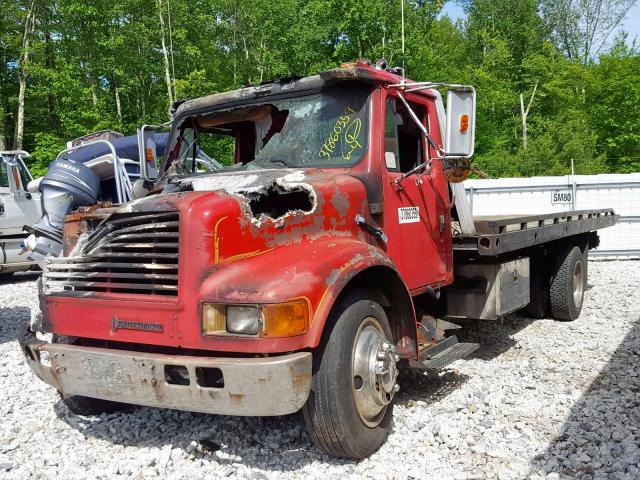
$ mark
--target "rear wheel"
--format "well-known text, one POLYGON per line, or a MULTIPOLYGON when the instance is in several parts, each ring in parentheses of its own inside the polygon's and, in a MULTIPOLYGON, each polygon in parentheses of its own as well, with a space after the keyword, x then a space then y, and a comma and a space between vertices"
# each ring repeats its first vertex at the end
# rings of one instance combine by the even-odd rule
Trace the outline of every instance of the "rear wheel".
POLYGON ((307 429, 313 441, 319 448, 332 455, 352 459, 359 459, 367 457, 379 449, 386 439, 391 428, 393 404, 398 387, 396 383, 398 372, 396 364, 398 360, 387 318, 383 308, 362 291, 357 291, 346 296, 329 320, 336 322, 331 331, 314 356, 314 370, 312 388, 309 398, 303 409, 307 429))
POLYGON ((570 246, 559 253, 555 260, 553 268, 553 274, 550 287, 550 306, 553 319, 571 321, 577 319, 581 312, 587 279, 586 257, 578 246, 570 246))
POLYGON ((129 408, 130 405, 118 402, 77 395, 64 398, 60 392, 60 396, 63 402, 71 412, 77 415, 87 416, 98 415, 104 413, 112 413, 129 408))

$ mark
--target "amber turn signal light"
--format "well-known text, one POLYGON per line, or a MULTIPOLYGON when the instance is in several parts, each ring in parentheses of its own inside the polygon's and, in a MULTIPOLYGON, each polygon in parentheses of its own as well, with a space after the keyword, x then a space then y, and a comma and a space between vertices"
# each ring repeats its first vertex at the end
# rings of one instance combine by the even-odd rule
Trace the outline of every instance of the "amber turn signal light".
POLYGON ((459 129, 461 133, 464 133, 468 131, 469 127, 469 115, 465 114, 461 114, 460 117, 459 129))
POLYGON ((278 304, 267 304, 262 306, 263 318, 263 337, 281 337, 294 336, 306 333, 309 322, 309 308, 306 300, 302 299, 278 304))

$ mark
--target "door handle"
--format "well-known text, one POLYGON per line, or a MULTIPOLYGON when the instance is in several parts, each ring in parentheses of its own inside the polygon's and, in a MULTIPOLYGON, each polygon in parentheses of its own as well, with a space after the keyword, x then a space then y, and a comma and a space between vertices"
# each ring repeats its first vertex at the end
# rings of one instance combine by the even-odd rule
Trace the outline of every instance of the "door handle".
POLYGON ((388 238, 382 229, 378 228, 366 223, 365 219, 361 214, 356 214, 355 220, 357 224, 361 226, 368 232, 378 238, 386 244, 388 242, 388 238))

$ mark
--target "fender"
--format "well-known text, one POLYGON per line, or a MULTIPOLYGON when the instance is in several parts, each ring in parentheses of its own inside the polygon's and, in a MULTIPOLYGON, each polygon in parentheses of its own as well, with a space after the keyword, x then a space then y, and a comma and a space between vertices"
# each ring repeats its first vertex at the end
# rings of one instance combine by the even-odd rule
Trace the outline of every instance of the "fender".
MULTIPOLYGON (((239 351, 275 352, 317 347, 320 342, 327 319, 336 300, 350 281, 363 272, 374 267, 383 267, 397 273, 394 263, 381 249, 352 236, 325 236, 315 239, 306 239, 302 242, 274 248, 262 254, 235 259, 225 264, 201 284, 199 295, 200 303, 206 302, 231 304, 236 303, 276 303, 301 298, 308 300, 310 311, 310 327, 305 335, 270 339, 231 337, 206 337, 206 343, 212 342, 205 348, 227 350, 227 343, 234 343, 239 351)), ((401 284, 411 309, 411 321, 415 331, 415 316, 406 285, 401 284)))

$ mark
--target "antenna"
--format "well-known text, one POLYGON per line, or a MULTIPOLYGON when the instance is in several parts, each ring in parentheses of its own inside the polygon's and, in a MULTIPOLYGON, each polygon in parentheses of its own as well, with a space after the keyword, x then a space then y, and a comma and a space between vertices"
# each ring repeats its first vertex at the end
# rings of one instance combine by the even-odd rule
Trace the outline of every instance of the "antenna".
POLYGON ((401 26, 402 48, 402 73, 403 77, 406 77, 405 70, 405 59, 406 61, 405 52, 405 28, 404 13, 404 0, 400 0, 401 2, 401 26))

